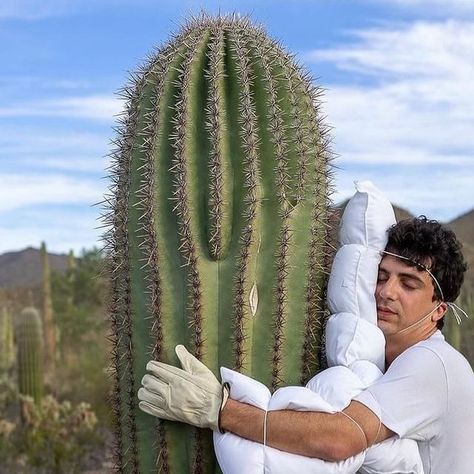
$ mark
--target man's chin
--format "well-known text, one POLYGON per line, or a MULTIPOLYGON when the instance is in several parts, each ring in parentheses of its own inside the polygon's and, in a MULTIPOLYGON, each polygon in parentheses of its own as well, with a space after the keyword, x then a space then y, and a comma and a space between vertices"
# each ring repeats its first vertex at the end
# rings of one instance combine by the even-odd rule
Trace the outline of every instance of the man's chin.
POLYGON ((395 330, 394 325, 387 321, 379 318, 377 321, 377 325, 384 335, 387 336, 394 333, 395 330))

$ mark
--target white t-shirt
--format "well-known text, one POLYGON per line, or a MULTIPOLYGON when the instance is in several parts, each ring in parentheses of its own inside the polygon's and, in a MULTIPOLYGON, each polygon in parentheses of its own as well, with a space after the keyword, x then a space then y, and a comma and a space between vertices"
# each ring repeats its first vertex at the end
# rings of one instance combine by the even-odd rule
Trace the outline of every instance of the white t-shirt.
POLYGON ((381 417, 382 423, 400 437, 417 440, 425 474, 472 474, 474 470, 474 374, 467 360, 446 341, 442 333, 438 329, 431 337, 412 346, 399 355, 392 363, 385 374, 371 386, 353 399, 365 405, 381 417))

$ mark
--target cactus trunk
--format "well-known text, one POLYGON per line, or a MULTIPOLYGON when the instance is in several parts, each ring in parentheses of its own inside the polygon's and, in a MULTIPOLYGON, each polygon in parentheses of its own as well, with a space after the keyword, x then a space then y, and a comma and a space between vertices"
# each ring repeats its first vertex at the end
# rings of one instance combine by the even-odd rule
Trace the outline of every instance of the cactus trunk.
POLYGON ((7 308, 5 307, 0 308, 0 377, 6 375, 7 377, 14 361, 14 348, 13 325, 11 315, 7 308))
POLYGON ((52 380, 55 366, 56 354, 56 328, 54 320, 51 291, 51 279, 49 261, 45 243, 42 241, 40 252, 42 271, 42 310, 45 345, 45 359, 46 371, 48 375, 48 379, 52 380))
POLYGON ((319 370, 321 336, 325 314, 325 287, 331 250, 328 244, 328 204, 330 191, 329 138, 319 113, 320 91, 287 52, 246 19, 230 17, 213 19, 204 16, 191 21, 141 69, 123 93, 128 102, 113 155, 112 184, 106 221, 111 227, 105 237, 109 256, 112 286, 110 308, 115 417, 117 424, 116 468, 124 472, 215 472, 211 433, 174 423, 161 422, 139 411, 136 395, 147 361, 151 358, 177 364, 174 347, 181 342, 217 374, 220 366, 234 368, 272 387, 302 383, 319 370))
POLYGON ((25 308, 18 316, 15 322, 15 335, 18 354, 17 358, 18 376, 18 386, 20 394, 30 396, 38 403, 41 399, 43 394, 43 329, 41 319, 37 310, 33 308, 25 308))
POLYGON ((75 278, 76 278, 75 274, 77 267, 76 259, 73 252, 72 248, 69 252, 67 262, 67 278, 68 286, 67 284, 68 289, 68 293, 66 303, 69 312, 71 311, 74 305, 74 292, 75 278))

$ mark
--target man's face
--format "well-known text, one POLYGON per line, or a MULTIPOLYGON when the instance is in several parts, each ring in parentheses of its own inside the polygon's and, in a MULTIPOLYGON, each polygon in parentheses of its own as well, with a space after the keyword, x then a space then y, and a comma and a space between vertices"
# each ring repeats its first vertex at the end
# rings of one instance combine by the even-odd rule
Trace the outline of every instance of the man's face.
MULTIPOLYGON (((429 313, 437 305, 433 300, 434 289, 432 280, 427 272, 408 265, 396 257, 385 255, 380 263, 376 290, 375 295, 377 305, 378 325, 386 337, 395 334, 416 322, 429 313)), ((429 317, 421 324, 426 325, 434 324, 429 317)))

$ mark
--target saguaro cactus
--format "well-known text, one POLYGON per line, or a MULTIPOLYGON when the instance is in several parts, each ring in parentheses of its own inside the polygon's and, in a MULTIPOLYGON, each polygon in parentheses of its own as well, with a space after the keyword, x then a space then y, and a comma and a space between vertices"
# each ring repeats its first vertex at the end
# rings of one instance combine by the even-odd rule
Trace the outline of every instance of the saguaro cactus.
POLYGON ((18 386, 20 394, 31 396, 37 404, 41 400, 43 392, 43 329, 41 319, 38 311, 34 308, 30 307, 24 309, 17 317, 15 321, 15 336, 18 354, 17 362, 18 372, 18 386))
POLYGON ((328 257, 329 138, 318 110, 321 92, 291 56, 246 18, 201 16, 188 22, 179 34, 155 53, 123 91, 127 106, 116 139, 106 220, 111 227, 105 236, 110 263, 112 288, 110 306, 113 375, 115 379, 114 404, 117 426, 117 469, 126 472, 215 472, 210 433, 171 423, 161 423, 138 410, 136 394, 148 360, 152 358, 175 364, 174 346, 182 342, 217 374, 220 365, 243 371, 275 389, 282 384, 299 384, 318 371, 328 257))
POLYGON ((12 319, 10 313, 5 306, 0 309, 0 377, 6 373, 7 375, 11 368, 14 360, 14 351, 13 328, 12 319))
POLYGON ((74 288, 76 276, 75 273, 77 268, 77 264, 76 259, 74 255, 74 251, 71 249, 68 254, 67 267, 68 294, 67 301, 67 308, 72 309, 74 305, 74 288))
POLYGON ((42 242, 40 252, 42 271, 42 310, 45 344, 45 357, 46 367, 49 377, 52 378, 52 373, 54 372, 56 355, 56 328, 54 320, 51 291, 51 276, 48 256, 45 242, 42 242))

